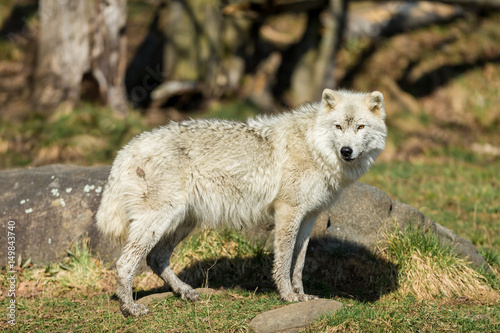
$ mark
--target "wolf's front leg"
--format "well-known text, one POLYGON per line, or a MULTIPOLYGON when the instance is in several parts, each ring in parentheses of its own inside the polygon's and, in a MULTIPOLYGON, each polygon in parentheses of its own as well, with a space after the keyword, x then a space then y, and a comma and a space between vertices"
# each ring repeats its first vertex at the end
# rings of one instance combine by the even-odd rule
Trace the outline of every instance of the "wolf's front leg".
POLYGON ((275 213, 275 217, 276 221, 275 228, 274 255, 274 279, 282 299, 287 302, 300 301, 304 301, 304 295, 298 294, 293 290, 291 280, 291 271, 294 251, 296 240, 300 227, 303 216, 297 208, 283 203, 276 204, 275 213))
POLYGON ((315 299, 319 297, 311 295, 306 295, 304 292, 302 276, 307 249, 311 233, 313 229, 317 216, 313 216, 305 219, 302 223, 300 227, 295 245, 293 261, 293 266, 292 283, 293 291, 298 294, 302 296, 303 300, 315 299))

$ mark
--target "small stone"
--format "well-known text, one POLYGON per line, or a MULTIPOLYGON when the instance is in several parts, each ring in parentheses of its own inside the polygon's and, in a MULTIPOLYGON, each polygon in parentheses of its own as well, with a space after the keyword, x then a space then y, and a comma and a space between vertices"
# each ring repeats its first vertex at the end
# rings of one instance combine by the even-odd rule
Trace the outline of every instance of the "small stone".
POLYGON ((162 299, 173 296, 175 294, 172 292, 164 292, 162 293, 157 293, 148 295, 141 298, 137 300, 138 305, 139 304, 142 304, 148 306, 151 302, 155 300, 162 299))
MULTIPOLYGON (((142 304, 148 306, 152 301, 174 296, 175 294, 172 292, 162 292, 164 293, 159 293, 148 295, 137 300, 137 304, 142 304)), ((225 292, 224 290, 220 290, 209 288, 197 288, 194 290, 200 294, 211 295, 215 295, 224 294, 225 292)))
POLYGON ((343 308, 343 304, 334 300, 326 299, 315 299, 310 301, 291 304, 262 313, 256 316, 250 323, 251 328, 257 333, 288 332, 297 332, 301 329, 309 325, 321 316, 330 315, 343 308))

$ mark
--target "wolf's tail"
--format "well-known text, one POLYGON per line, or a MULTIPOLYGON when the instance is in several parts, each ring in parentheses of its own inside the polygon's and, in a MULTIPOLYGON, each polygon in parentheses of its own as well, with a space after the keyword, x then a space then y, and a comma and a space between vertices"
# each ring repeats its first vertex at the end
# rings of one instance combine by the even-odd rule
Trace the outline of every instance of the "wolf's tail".
POLYGON ((100 205, 96 215, 96 225, 100 231, 114 241, 119 242, 123 242, 127 236, 129 223, 125 215, 125 211, 121 205, 121 198, 115 182, 110 181, 104 189, 100 205))

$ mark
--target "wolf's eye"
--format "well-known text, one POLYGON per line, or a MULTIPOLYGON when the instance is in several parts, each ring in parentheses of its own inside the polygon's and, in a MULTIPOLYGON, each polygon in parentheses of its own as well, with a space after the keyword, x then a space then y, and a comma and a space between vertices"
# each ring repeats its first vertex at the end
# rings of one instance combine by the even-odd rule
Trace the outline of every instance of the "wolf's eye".
POLYGON ((362 129, 366 126, 364 125, 359 125, 358 128, 358 130, 362 129))
POLYGON ((343 128, 339 125, 336 125, 336 128, 341 130, 343 128))

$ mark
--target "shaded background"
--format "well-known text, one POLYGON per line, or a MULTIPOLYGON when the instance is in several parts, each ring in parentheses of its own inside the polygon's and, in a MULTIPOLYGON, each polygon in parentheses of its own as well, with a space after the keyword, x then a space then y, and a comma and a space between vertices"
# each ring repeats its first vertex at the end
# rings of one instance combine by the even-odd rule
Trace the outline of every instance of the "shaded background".
POLYGON ((386 99, 389 136, 387 148, 381 156, 383 160, 409 160, 442 153, 464 156, 479 154, 494 162, 500 155, 500 135, 497 129, 500 123, 500 15, 497 1, 472 0, 432 2, 358 1, 210 1, 123 1, 4 0, 0 6, 0 168, 36 166, 59 162, 89 165, 110 163, 117 149, 139 131, 174 120, 202 116, 215 116, 242 120, 258 113, 269 113, 319 98, 324 87, 369 91, 380 90, 386 99))

